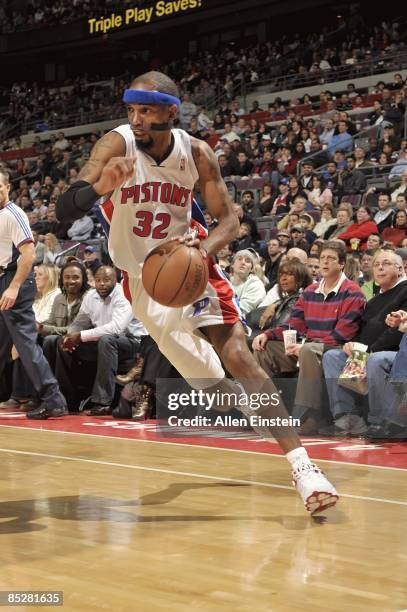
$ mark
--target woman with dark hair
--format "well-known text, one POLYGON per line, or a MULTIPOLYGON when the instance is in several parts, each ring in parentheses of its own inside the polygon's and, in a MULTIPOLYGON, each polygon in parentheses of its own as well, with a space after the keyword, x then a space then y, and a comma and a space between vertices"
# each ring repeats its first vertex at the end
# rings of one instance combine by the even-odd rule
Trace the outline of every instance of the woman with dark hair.
POLYGON ((379 233, 376 223, 372 219, 372 213, 369 207, 365 206, 360 206, 356 212, 356 222, 349 226, 349 227, 345 232, 338 235, 337 237, 346 243, 348 251, 357 250, 365 250, 367 247, 367 240, 370 234, 375 233, 379 233))
POLYGON ((391 242, 394 246, 399 247, 401 246, 402 242, 406 237, 407 223, 407 210, 397 210, 393 218, 392 226, 384 229, 382 235, 383 240, 391 242))
POLYGON ((279 300, 265 307, 258 308, 250 313, 246 318, 248 324, 252 331, 250 338, 250 346, 252 339, 266 329, 279 326, 286 322, 290 316, 292 308, 304 289, 312 283, 312 277, 310 272, 306 266, 298 261, 294 260, 287 260, 279 265, 277 285, 279 300))
POLYGON ((302 196, 307 197, 305 193, 301 188, 297 176, 294 176, 294 175, 289 177, 289 192, 287 196, 286 203, 289 205, 291 205, 297 195, 301 195, 302 196))
POLYGON ((320 175, 314 174, 311 180, 311 190, 307 190, 308 200, 315 206, 321 208, 326 205, 332 206, 333 198, 332 190, 328 188, 324 180, 320 175))
POLYGON ((293 158, 297 160, 297 164, 306 154, 305 146, 303 141, 298 141, 295 145, 294 147, 293 158))

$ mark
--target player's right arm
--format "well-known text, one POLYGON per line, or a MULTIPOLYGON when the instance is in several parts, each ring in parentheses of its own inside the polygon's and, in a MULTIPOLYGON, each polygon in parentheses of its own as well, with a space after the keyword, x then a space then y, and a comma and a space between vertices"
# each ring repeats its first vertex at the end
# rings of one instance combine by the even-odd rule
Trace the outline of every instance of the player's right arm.
POLYGON ((111 192, 129 179, 134 170, 134 158, 125 158, 126 148, 125 141, 118 132, 109 132, 100 139, 94 146, 89 160, 80 171, 79 180, 72 184, 57 200, 56 209, 57 218, 61 221, 73 221, 86 215, 101 196, 111 192))

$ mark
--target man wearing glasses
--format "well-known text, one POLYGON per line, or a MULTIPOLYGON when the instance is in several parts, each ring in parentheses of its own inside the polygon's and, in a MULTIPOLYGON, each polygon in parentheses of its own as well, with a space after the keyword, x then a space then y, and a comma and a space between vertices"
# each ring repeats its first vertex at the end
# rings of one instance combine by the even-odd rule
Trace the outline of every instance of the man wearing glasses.
POLYGON ((353 342, 349 342, 344 345, 342 349, 336 349, 326 352, 322 359, 322 363, 330 400, 330 408, 334 421, 333 425, 320 429, 320 434, 333 436, 350 435, 363 435, 367 429, 367 425, 360 413, 360 401, 361 397, 353 392, 338 385, 338 378, 343 369, 348 358, 351 354, 353 343, 358 342, 368 346, 368 372, 374 365, 377 353, 384 351, 397 351, 403 334, 396 328, 390 328, 386 323, 386 318, 390 313, 401 310, 407 310, 407 278, 405 274, 401 257, 391 250, 382 249, 376 252, 373 261, 373 277, 375 282, 380 288, 380 292, 367 303, 366 309, 363 315, 359 333, 353 342))

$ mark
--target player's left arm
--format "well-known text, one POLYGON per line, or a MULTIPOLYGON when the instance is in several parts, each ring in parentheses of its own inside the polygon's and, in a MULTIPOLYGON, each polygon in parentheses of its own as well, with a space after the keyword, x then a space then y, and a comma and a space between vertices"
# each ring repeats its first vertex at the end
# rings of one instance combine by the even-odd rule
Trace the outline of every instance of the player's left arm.
POLYGON ((237 237, 239 228, 239 220, 233 209, 232 202, 222 177, 220 173, 218 161, 211 148, 204 142, 191 137, 192 152, 199 176, 199 181, 201 193, 208 209, 212 216, 217 219, 218 225, 205 240, 201 242, 201 246, 207 251, 208 255, 213 255, 237 237))

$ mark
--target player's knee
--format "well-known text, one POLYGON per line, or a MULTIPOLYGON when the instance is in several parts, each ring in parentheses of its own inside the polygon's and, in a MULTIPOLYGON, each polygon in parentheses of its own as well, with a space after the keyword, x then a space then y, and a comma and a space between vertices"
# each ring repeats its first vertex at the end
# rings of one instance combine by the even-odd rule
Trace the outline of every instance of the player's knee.
POLYGON ((223 356, 224 363, 232 375, 242 377, 249 374, 253 368, 253 366, 257 366, 256 362, 246 345, 241 343, 237 343, 227 348, 227 352, 223 356))

